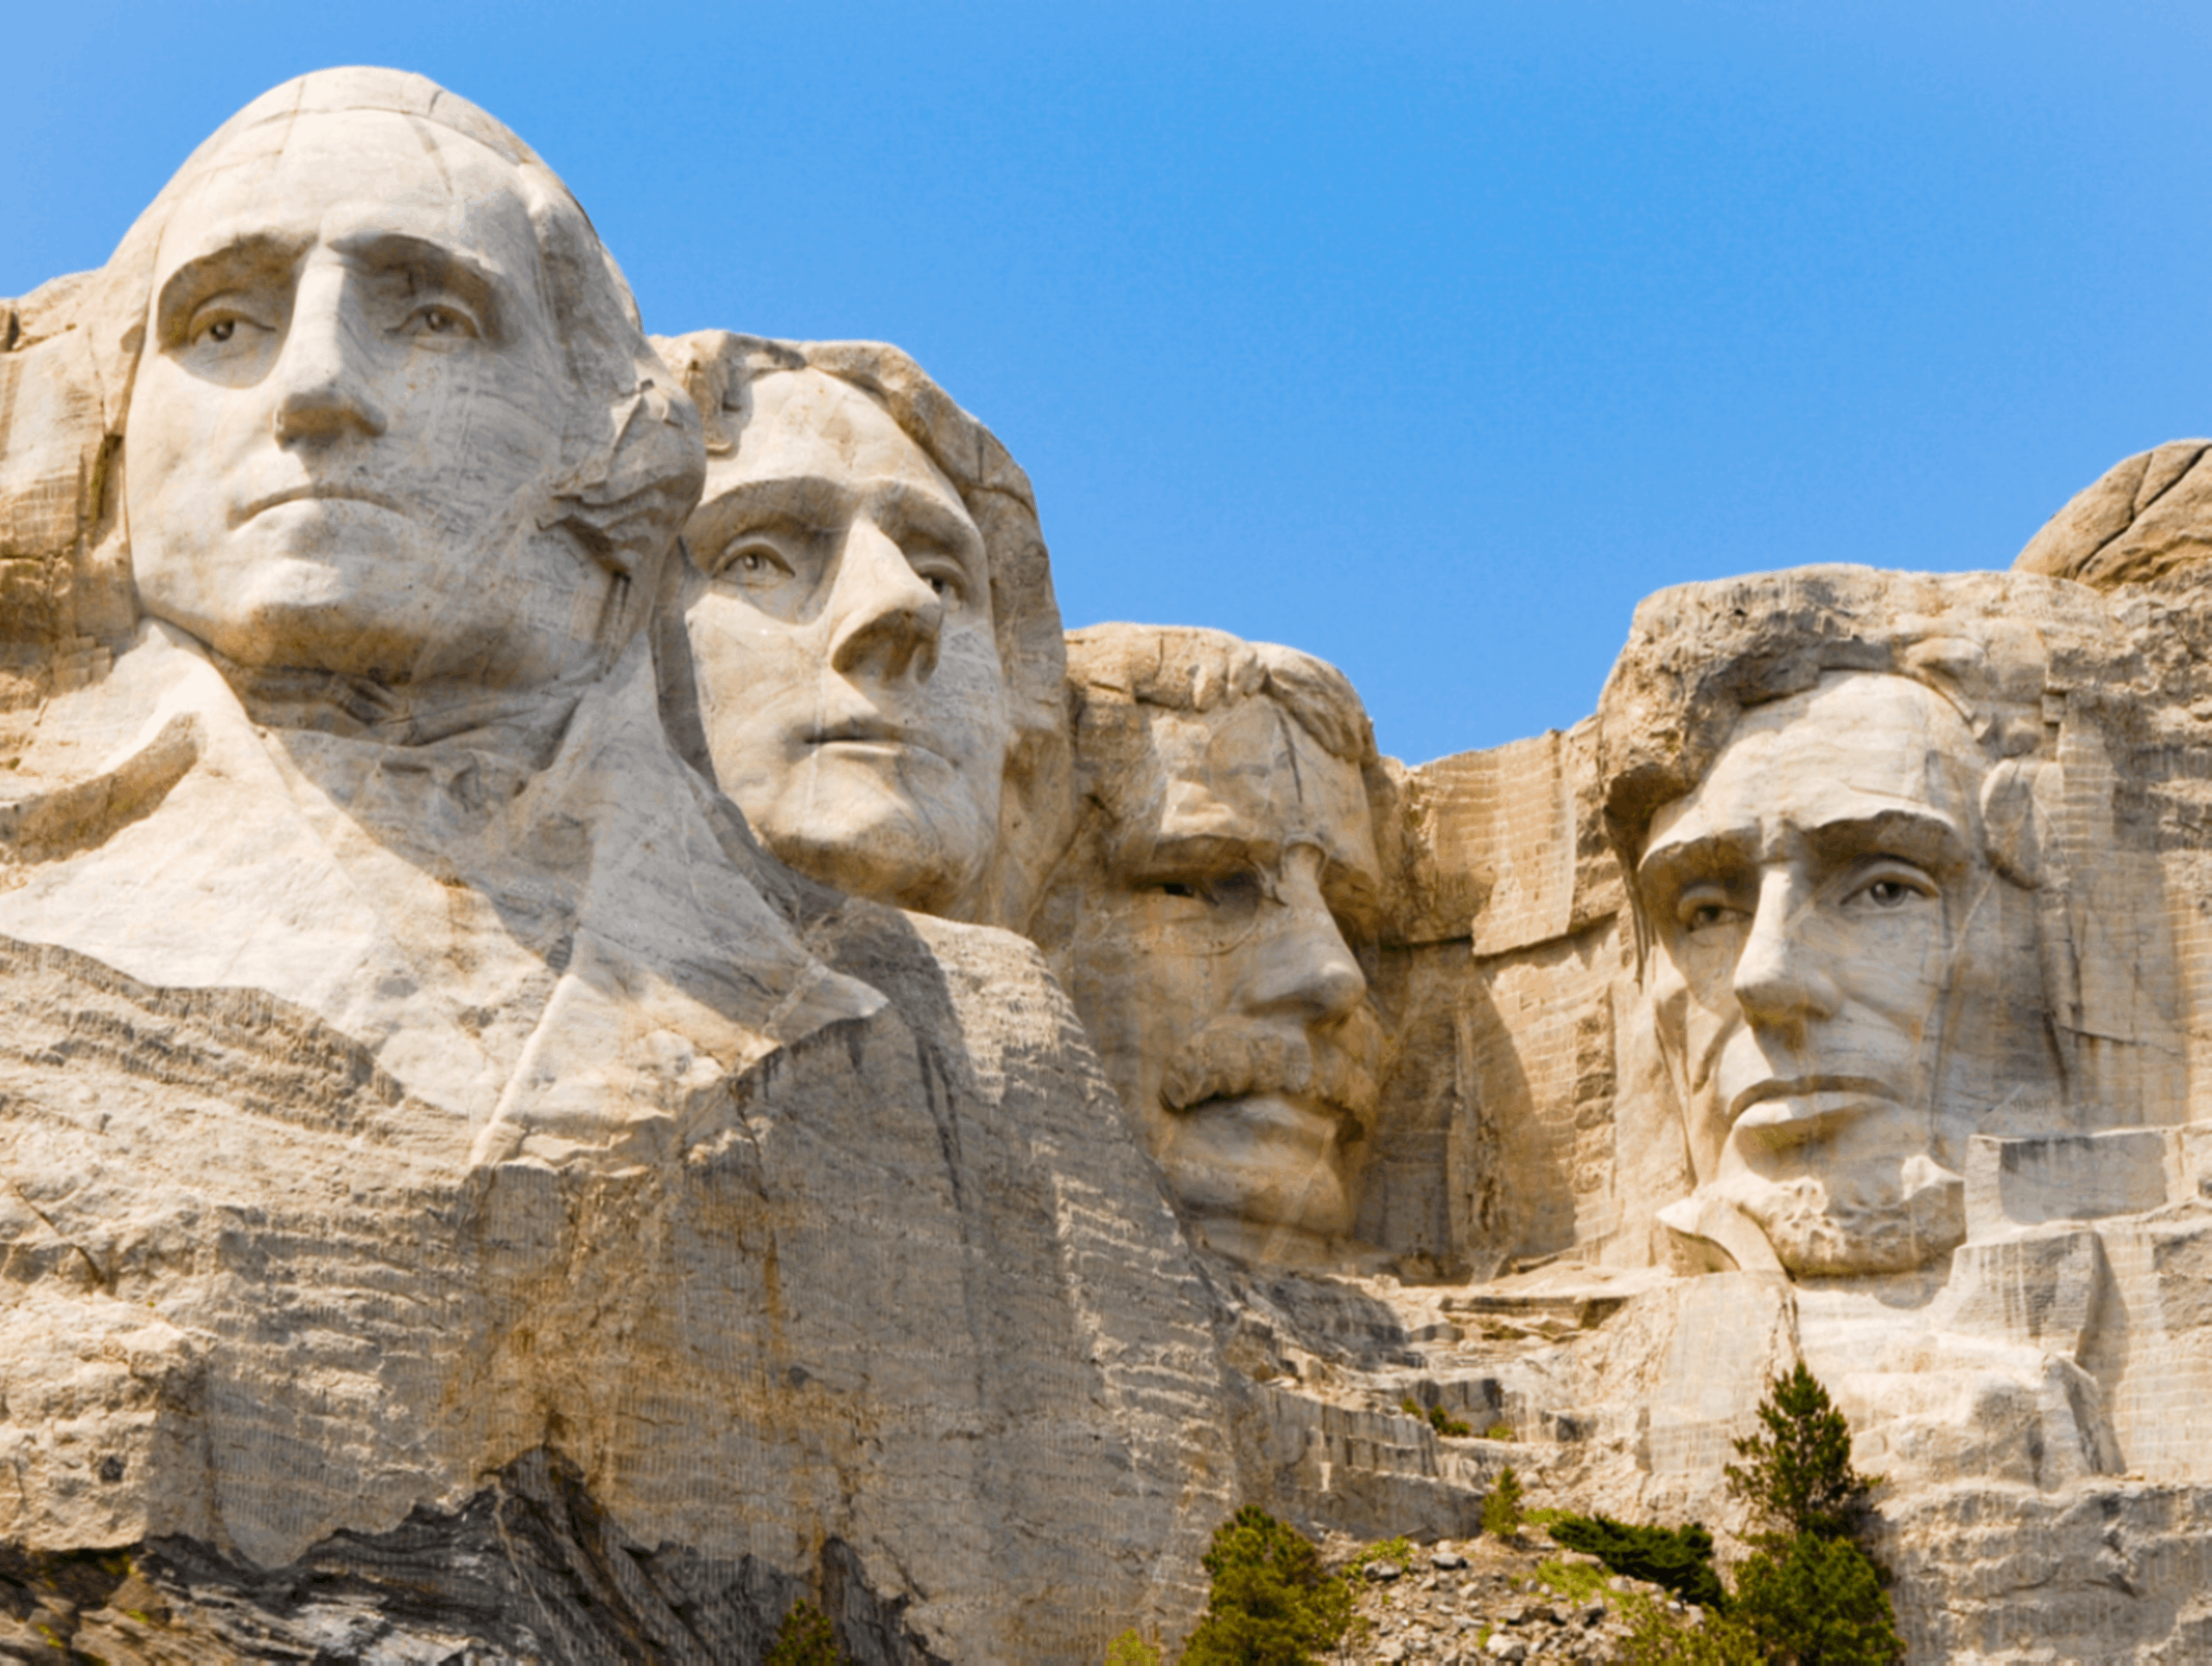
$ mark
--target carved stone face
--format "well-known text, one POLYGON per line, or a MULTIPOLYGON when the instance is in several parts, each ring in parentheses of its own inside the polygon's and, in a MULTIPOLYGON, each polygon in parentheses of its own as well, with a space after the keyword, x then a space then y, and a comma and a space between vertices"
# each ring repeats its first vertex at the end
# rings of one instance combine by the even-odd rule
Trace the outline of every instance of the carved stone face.
POLYGON ((2042 999, 2031 908, 1986 860, 1976 804, 1984 764, 1963 720, 1931 690, 1904 677, 1847 673, 1790 699, 1746 712, 1699 786, 1656 817, 1637 880, 1657 940, 1656 984, 1662 1043, 1688 1108, 1688 1133, 1700 1190, 1732 1201, 1764 1230, 1783 1266, 1796 1273, 1902 1271, 1948 1249, 1964 1232, 1957 1171, 1968 1135, 2018 1076, 2021 1020, 2034 1021, 2042 999))
POLYGON ((766 375, 752 384, 752 411, 733 455, 711 460, 704 499, 685 531, 698 570, 684 607, 708 746, 718 780, 770 849, 800 869, 851 893, 931 912, 946 907, 976 879, 993 852, 1011 726, 993 624, 984 540, 950 481, 876 403, 851 385, 811 369, 766 375))
POLYGON ((1135 1112, 1176 1195, 1216 1246, 1258 1259, 1297 1258, 1306 1246, 1351 1230, 1354 1211, 1344 1151, 1374 1108, 1380 1033, 1351 943, 1375 907, 1380 878, 1363 779, 1357 766, 1331 756, 1268 698, 1253 696, 1204 714, 1141 708, 1150 731, 1150 779, 1125 784, 1120 815, 1069 951, 1074 997, 1124 1103, 1135 1112))
POLYGON ((563 429, 577 400, 544 302, 538 251, 517 175, 493 153, 448 129, 382 111, 321 115, 253 128, 211 165, 180 204, 164 232, 128 420, 126 498, 136 577, 144 607, 243 664, 333 670, 398 684, 450 677, 493 685, 537 684, 588 660, 612 577, 565 536, 540 531, 561 461, 563 429))

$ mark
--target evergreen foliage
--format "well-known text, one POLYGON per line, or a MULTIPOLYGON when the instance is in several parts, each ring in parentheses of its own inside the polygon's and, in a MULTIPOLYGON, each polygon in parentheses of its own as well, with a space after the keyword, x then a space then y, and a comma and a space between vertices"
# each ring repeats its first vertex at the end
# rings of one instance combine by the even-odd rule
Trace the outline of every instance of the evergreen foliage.
POLYGON ((1524 1489, 1510 1465, 1503 1467, 1482 1507, 1481 1523, 1483 1531, 1500 1539, 1512 1539, 1517 1536, 1522 1522, 1522 1499, 1524 1489))
POLYGON ((764 1666, 844 1666, 845 1657, 838 1646, 832 1625, 822 1610, 812 1602, 801 1600, 786 1614, 764 1660, 764 1666))
POLYGON ((1886 1666, 1903 1658, 1904 1650, 1878 1571, 1862 1550, 1847 1538, 1827 1538, 1808 1531, 1756 1554, 1738 1568, 1735 1616, 1757 1640, 1763 1657, 1786 1666, 1886 1666))
POLYGON ((1318 1655, 1334 1649, 1352 1619, 1352 1594, 1344 1580, 1324 1574, 1316 1548, 1299 1533, 1255 1506, 1247 1505, 1217 1530, 1203 1562, 1211 1579, 1209 1606, 1182 1657, 1183 1666, 1312 1666, 1318 1655))
POLYGON ((1103 1666, 1163 1666, 1163 1654, 1158 1647, 1147 1641, 1136 1629, 1131 1628, 1118 1635, 1109 1644, 1103 1666))
POLYGON ((1548 1529, 1554 1540, 1566 1548, 1598 1556, 1611 1572, 1658 1585, 1682 1600, 1709 1608, 1724 1608, 1728 1599, 1712 1564, 1713 1542, 1710 1532, 1698 1523, 1676 1529, 1658 1526, 1631 1526, 1605 1516, 1567 1515, 1554 1522, 1548 1529))
POLYGON ((1745 1501, 1770 1524, 1770 1538, 1809 1534, 1826 1539, 1852 1538, 1866 1497, 1885 1478, 1861 1474, 1852 1467, 1850 1426, 1801 1360, 1789 1377, 1773 1378, 1757 1413, 1766 1431, 1732 1442, 1743 1466, 1729 1465, 1725 1472, 1730 1493, 1745 1501))

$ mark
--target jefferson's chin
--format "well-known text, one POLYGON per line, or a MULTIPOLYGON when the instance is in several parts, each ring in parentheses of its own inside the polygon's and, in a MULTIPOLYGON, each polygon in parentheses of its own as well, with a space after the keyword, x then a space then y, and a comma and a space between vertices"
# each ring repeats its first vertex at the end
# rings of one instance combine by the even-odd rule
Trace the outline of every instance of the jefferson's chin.
POLYGON ((1783 1268, 1795 1278, 1904 1273, 1924 1265, 1954 1250, 1966 1237, 1964 1189, 1961 1177, 1919 1154, 1883 1172, 1873 1166, 1780 1180, 1740 1173, 1709 1189, 1737 1207, 1760 1228, 1783 1268))
POLYGON ((1195 1215, 1211 1221, 1240 1223, 1248 1230, 1299 1232, 1325 1239, 1350 1232, 1353 1215, 1338 1140, 1344 1119, 1333 1109, 1306 1098, 1269 1092, 1210 1101, 1169 1116, 1168 1142, 1161 1158, 1180 1200, 1195 1215))
POLYGON ((831 743, 813 747, 800 791, 782 792, 757 830, 781 858, 803 872, 852 893, 922 909, 948 906, 976 881, 997 834, 943 758, 911 747, 874 741, 831 743))

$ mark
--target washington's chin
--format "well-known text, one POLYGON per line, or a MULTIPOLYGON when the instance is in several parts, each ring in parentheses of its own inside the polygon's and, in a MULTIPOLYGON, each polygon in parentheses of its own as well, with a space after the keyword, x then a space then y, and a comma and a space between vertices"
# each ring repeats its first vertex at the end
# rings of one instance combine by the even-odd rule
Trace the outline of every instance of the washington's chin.
POLYGON ((1178 1198, 1215 1239, 1232 1229, 1240 1240, 1271 1233, 1302 1234, 1322 1240, 1341 1237, 1351 1230, 1353 1211, 1339 1142, 1343 1120, 1334 1109, 1302 1097, 1266 1092, 1232 1099, 1215 1099, 1187 1110, 1167 1113, 1161 1126, 1159 1154, 1178 1198))

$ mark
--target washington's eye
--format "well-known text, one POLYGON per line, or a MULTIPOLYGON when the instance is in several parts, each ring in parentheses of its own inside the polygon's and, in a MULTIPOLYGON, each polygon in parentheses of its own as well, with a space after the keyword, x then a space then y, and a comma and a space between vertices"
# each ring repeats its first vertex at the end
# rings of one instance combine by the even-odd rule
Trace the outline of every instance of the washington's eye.
POLYGON ((207 327, 206 334, 208 338, 217 342, 227 342, 232 339, 236 329, 236 321, 232 319, 220 319, 207 327))
POLYGON ((418 308, 410 318, 407 327, 416 334, 456 340, 474 338, 479 333, 474 322, 467 313, 456 307, 442 304, 433 304, 418 308))

